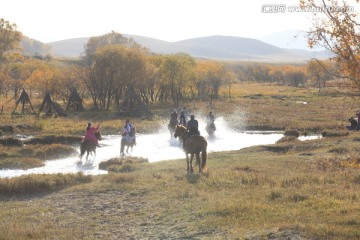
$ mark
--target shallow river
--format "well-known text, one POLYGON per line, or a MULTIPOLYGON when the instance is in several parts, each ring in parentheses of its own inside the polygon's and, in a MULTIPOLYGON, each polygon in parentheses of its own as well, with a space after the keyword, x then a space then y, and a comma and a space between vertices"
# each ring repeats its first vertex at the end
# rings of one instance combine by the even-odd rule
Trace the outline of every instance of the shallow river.
MULTIPOLYGON (((120 156, 120 135, 104 136, 104 139, 100 143, 101 147, 97 149, 96 157, 91 154, 86 162, 85 154, 81 162, 78 156, 74 156, 62 159, 46 161, 43 167, 26 170, 0 170, 0 177, 13 177, 26 174, 41 173, 73 173, 81 171, 86 174, 90 174, 94 175, 108 173, 98 168, 99 163, 108 159, 120 156)), ((200 129, 201 133, 208 141, 208 152, 212 152, 234 150, 238 150, 246 147, 258 145, 272 144, 283 137, 283 133, 277 132, 235 132, 229 128, 223 118, 218 118, 216 121, 217 130, 213 139, 209 139, 205 129, 200 129)), ((170 138, 170 132, 165 128, 154 134, 137 134, 137 145, 129 155, 131 156, 147 158, 149 162, 153 162, 176 159, 185 159, 185 155, 182 149, 182 145, 178 139, 170 138)), ((300 140, 305 140, 317 138, 315 135, 314 137, 300 138, 300 140)), ((199 121, 199 126, 206 126, 203 122, 199 121)))

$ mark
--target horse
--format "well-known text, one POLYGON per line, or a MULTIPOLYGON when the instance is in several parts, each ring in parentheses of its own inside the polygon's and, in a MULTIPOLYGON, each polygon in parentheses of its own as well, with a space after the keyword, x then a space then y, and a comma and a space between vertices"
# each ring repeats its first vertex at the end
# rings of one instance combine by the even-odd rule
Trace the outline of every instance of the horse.
POLYGON ((172 138, 173 134, 174 130, 175 132, 176 127, 178 124, 178 123, 177 119, 173 118, 169 121, 168 127, 170 134, 170 138, 172 138))
POLYGON ((214 132, 216 131, 216 127, 214 123, 215 122, 211 122, 207 123, 207 124, 205 129, 210 137, 214 136, 214 132))
POLYGON ((124 150, 125 146, 127 146, 126 153, 128 153, 130 147, 132 152, 132 149, 135 144, 136 145, 135 135, 136 131, 136 129, 137 128, 133 127, 130 132, 129 135, 123 135, 121 139, 120 155, 123 156, 125 155, 124 150))
MULTIPOLYGON (((86 160, 87 160, 90 153, 94 153, 96 156, 96 149, 97 145, 94 141, 90 140, 85 140, 81 142, 80 149, 80 160, 81 160, 85 152, 87 152, 86 160)), ((102 138, 100 131, 95 131, 94 134, 95 137, 100 141, 102 138)))
POLYGON ((185 127, 181 125, 177 125, 175 131, 174 136, 175 138, 179 137, 183 142, 183 148, 185 152, 186 156, 187 164, 187 171, 189 172, 193 172, 192 159, 193 161, 194 154, 196 155, 196 159, 199 164, 199 173, 201 173, 206 169, 207 153, 207 142, 205 138, 199 135, 193 135, 187 131, 185 127), (191 156, 190 161, 189 158, 189 153, 191 156), (200 159, 200 151, 201 153, 201 162, 200 159))

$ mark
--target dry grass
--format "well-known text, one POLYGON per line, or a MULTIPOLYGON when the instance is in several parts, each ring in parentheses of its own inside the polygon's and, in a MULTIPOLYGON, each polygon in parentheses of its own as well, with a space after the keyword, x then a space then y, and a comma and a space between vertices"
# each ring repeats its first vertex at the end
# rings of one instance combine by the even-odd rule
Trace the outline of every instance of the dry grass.
POLYGON ((62 174, 34 174, 11 178, 0 179, 0 193, 2 197, 16 197, 33 196, 37 194, 41 194, 48 193, 62 189, 77 184, 90 182, 92 180, 92 176, 86 176, 82 173, 72 174, 62 174))

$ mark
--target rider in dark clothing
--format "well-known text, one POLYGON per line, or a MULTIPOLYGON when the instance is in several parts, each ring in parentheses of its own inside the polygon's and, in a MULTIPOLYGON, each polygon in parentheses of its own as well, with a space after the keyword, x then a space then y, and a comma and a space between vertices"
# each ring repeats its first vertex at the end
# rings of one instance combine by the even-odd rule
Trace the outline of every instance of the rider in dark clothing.
POLYGON ((184 126, 188 125, 186 124, 186 120, 184 111, 181 111, 180 114, 180 124, 184 126))
POLYGON ((349 119, 348 120, 351 124, 351 126, 347 128, 350 130, 357 130, 358 122, 354 119, 356 118, 352 117, 349 119))
POLYGON ((211 111, 210 111, 208 115, 206 117, 207 124, 214 124, 215 118, 211 111))
POLYGON ((175 109, 171 114, 171 120, 177 120, 178 116, 178 114, 175 109))
POLYGON ((190 119, 187 124, 187 128, 190 133, 200 135, 200 133, 198 129, 198 122, 199 121, 195 120, 194 115, 191 115, 190 119))

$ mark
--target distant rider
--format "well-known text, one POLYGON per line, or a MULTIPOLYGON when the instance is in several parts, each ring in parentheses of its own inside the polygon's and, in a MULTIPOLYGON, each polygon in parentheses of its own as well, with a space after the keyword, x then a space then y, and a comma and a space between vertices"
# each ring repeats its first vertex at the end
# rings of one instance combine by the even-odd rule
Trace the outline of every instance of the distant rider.
POLYGON ((349 119, 348 120, 351 124, 352 125, 347 128, 350 130, 357 130, 358 123, 354 117, 352 117, 349 119))
POLYGON ((124 137, 126 141, 129 142, 132 140, 133 140, 136 146, 135 127, 130 121, 130 119, 126 119, 126 121, 122 131, 122 133, 123 139, 124 137))
POLYGON ((100 146, 98 142, 98 140, 94 134, 95 134, 95 132, 99 131, 100 127, 100 125, 96 126, 98 127, 93 127, 90 121, 87 126, 86 133, 85 138, 84 136, 84 141, 86 140, 90 140, 94 142, 95 143, 97 147, 101 147, 100 146))
POLYGON ((194 115, 192 115, 191 114, 190 119, 187 123, 187 128, 190 133, 200 135, 200 133, 198 129, 198 121, 196 120, 195 119, 194 115))
POLYGON ((186 120, 185 114, 183 110, 181 111, 180 112, 180 125, 186 126, 187 123, 186 120))
POLYGON ((210 111, 208 115, 206 117, 206 128, 209 129, 213 129, 215 132, 216 128, 215 123, 214 124, 215 118, 211 111, 210 111))
POLYGON ((175 128, 178 123, 178 114, 176 110, 175 110, 171 113, 170 118, 169 127, 175 128))

